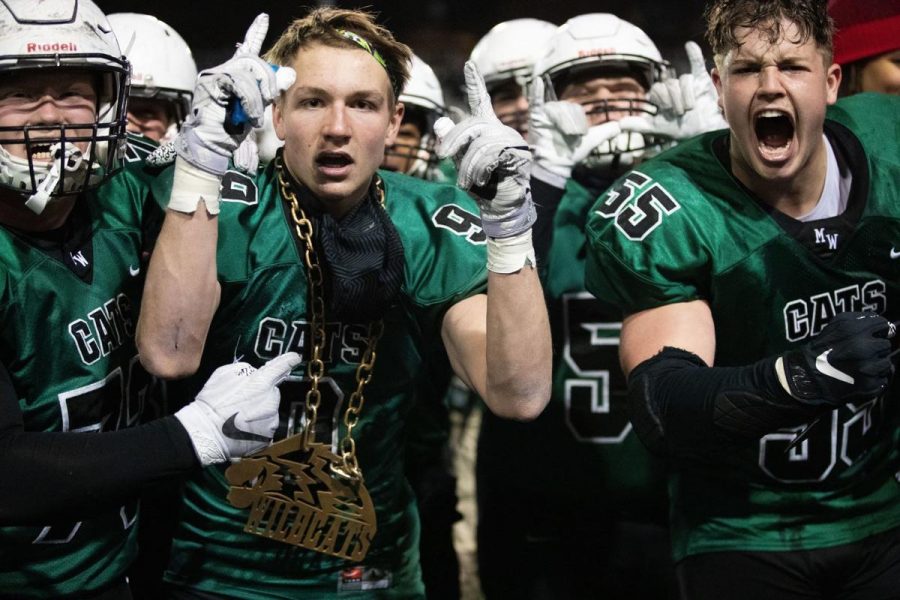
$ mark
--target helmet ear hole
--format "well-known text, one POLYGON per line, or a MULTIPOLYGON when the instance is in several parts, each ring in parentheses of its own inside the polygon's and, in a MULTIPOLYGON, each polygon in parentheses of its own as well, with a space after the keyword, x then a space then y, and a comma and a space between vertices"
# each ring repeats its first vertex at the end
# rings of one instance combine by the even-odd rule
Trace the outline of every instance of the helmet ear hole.
POLYGON ((121 55, 116 37, 105 15, 91 0, 44 0, 40 2, 0 2, 0 29, 16 34, 0 36, 0 73, 7 82, 33 81, 35 77, 71 73, 80 75, 89 74, 98 98, 93 122, 44 123, 1 127, 5 147, 0 149, 0 185, 26 196, 40 194, 51 197, 76 194, 95 188, 120 167, 125 143, 125 108, 129 83, 129 64, 121 55), (84 154, 84 159, 74 171, 63 173, 57 184, 43 183, 51 174, 54 162, 45 155, 44 147, 57 144, 66 156, 76 150, 84 154), (28 53, 22 53, 22 39, 28 40, 28 53))

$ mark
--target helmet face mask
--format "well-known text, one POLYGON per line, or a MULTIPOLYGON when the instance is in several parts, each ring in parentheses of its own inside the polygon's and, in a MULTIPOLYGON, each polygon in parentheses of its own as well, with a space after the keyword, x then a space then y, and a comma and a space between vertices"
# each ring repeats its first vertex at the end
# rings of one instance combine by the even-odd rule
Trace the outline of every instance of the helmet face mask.
POLYGON ((395 143, 385 150, 385 159, 381 167, 391 170, 396 170, 412 176, 427 179, 435 179, 439 162, 434 150, 436 142, 433 132, 434 121, 446 114, 443 93, 439 82, 431 67, 413 54, 409 81, 399 97, 404 106, 403 121, 395 143))
POLYGON ((383 167, 392 170, 396 170, 412 176, 428 179, 427 174, 438 165, 439 161, 434 151, 435 143, 434 136, 414 123, 403 121, 395 143, 386 149, 383 167))
POLYGON ((38 214, 53 197, 73 195, 95 188, 120 167, 125 147, 125 112, 129 83, 129 64, 119 53, 117 42, 102 12, 88 0, 46 0, 40 3, 6 0, 0 6, 0 23, 7 32, 0 41, 0 84, 19 94, 19 106, 7 110, 0 122, 0 186, 28 198, 26 205, 38 214), (54 103, 59 114, 65 113, 70 92, 65 86, 66 79, 76 80, 88 73, 96 100, 90 119, 83 122, 68 122, 68 117, 60 116, 59 122, 49 122, 45 116, 26 117, 30 110, 33 116, 47 103, 54 103), (57 97, 47 99, 42 87, 61 91, 57 97), (41 97, 23 103, 21 94, 41 97))

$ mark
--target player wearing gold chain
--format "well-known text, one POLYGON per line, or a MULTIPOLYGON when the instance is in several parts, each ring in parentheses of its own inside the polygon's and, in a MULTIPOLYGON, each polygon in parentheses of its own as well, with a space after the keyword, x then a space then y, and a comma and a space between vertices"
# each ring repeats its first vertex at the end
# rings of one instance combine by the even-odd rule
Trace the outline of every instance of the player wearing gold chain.
POLYGON ((443 351, 455 371, 502 416, 529 420, 541 411, 549 394, 549 330, 529 239, 534 213, 527 184, 530 156, 522 138, 496 121, 477 71, 466 71, 473 116, 458 124, 440 123, 438 153, 461 161, 460 182, 485 197, 477 202, 455 186, 433 184, 377 170, 400 125, 404 109, 396 99, 406 79, 409 50, 363 12, 319 8, 290 25, 266 57, 283 68, 277 76, 256 55, 265 32, 253 27, 233 60, 200 75, 192 116, 176 139, 175 185, 167 219, 149 274, 140 346, 169 352, 169 357, 147 366, 170 377, 199 368, 199 376, 224 355, 256 363, 290 348, 298 350, 304 363, 282 388, 282 428, 273 447, 224 471, 211 469, 188 483, 167 577, 177 597, 305 598, 348 597, 424 597, 415 547, 418 526, 412 496, 403 474, 403 423, 420 370, 443 351), (271 164, 253 178, 227 170, 227 157, 247 133, 250 125, 222 127, 230 97, 238 96, 251 125, 259 125, 265 103, 274 99, 274 126, 285 147, 271 164), (186 301, 219 308, 209 321, 186 323, 172 318, 186 301), (294 68, 298 79, 279 95, 277 83, 286 67, 294 68), (196 281, 215 282, 197 294, 196 281))

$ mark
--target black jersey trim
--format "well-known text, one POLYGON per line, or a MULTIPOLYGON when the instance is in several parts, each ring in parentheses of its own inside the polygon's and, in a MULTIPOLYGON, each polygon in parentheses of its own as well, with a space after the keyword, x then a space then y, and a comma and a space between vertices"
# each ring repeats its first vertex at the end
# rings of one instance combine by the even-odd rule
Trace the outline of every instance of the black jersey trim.
POLYGON ((869 172, 866 157, 861 144, 849 129, 835 122, 825 121, 825 134, 834 151, 841 177, 845 177, 849 173, 853 176, 846 209, 839 215, 819 220, 803 222, 775 210, 771 213, 774 220, 793 238, 819 259, 826 261, 839 254, 841 248, 845 247, 857 226, 865 208, 869 187, 869 172), (835 235, 841 240, 837 248, 829 248, 828 244, 816 243, 816 229, 835 235))
POLYGON ((847 246, 865 210, 870 187, 870 178, 868 160, 862 145, 852 131, 835 121, 826 120, 824 124, 824 132, 834 151, 840 173, 843 178, 848 172, 853 175, 847 206, 843 213, 829 218, 805 222, 790 217, 761 200, 748 188, 733 175, 729 152, 729 136, 723 136, 713 141, 712 148, 718 160, 732 175, 732 179, 748 197, 753 199, 761 209, 769 215, 782 230, 799 244, 808 250, 815 259, 823 263, 829 263, 841 254, 841 250, 847 246), (823 230, 837 235, 840 242, 836 248, 829 248, 827 244, 816 244, 815 229, 823 230))

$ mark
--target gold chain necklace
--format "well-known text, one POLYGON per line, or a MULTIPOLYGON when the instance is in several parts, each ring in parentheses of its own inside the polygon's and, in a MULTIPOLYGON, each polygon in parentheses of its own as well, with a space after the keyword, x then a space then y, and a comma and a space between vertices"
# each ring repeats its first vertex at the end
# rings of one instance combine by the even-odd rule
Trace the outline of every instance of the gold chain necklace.
MULTIPOLYGON (((313 242, 312 222, 308 219, 295 194, 284 177, 284 168, 279 156, 276 166, 281 193, 290 206, 295 232, 305 246, 304 260, 306 264, 310 288, 311 316, 310 322, 313 346, 312 358, 308 363, 308 373, 311 383, 305 402, 306 418, 304 433, 310 443, 322 394, 318 388, 320 379, 324 376, 324 362, 320 359, 325 340, 324 298, 322 291, 323 274, 313 242)), ((340 476, 361 481, 362 475, 358 465, 355 442, 352 437, 352 430, 357 425, 364 403, 364 387, 370 380, 376 357, 375 347, 383 332, 383 321, 379 320, 368 324, 367 344, 356 372, 357 387, 350 396, 343 418, 347 431, 340 443, 342 466, 332 465, 332 470, 340 476)), ((377 187, 380 203, 384 205, 384 193, 378 178, 377 187)))
MULTIPOLYGON (((351 394, 342 420, 347 431, 339 444, 340 457, 328 445, 315 442, 315 425, 321 400, 320 381, 326 374, 322 353, 325 342, 325 304, 322 290, 323 274, 313 242, 313 226, 285 178, 281 156, 276 158, 276 169, 281 195, 289 203, 295 232, 304 245, 304 258, 309 286, 310 321, 312 353, 306 368, 311 385, 305 396, 305 423, 300 433, 285 439, 230 466, 224 474, 231 487, 227 498, 236 508, 250 508, 250 515, 243 531, 358 562, 364 558, 377 529, 374 507, 366 488, 356 454, 356 446, 352 433, 359 420, 365 402, 364 389, 371 379, 376 357, 375 349, 384 329, 382 320, 373 321, 368 327, 366 346, 355 374, 356 388, 351 394)), ((376 188, 380 204, 384 206, 384 193, 382 181, 376 177, 376 188)))

